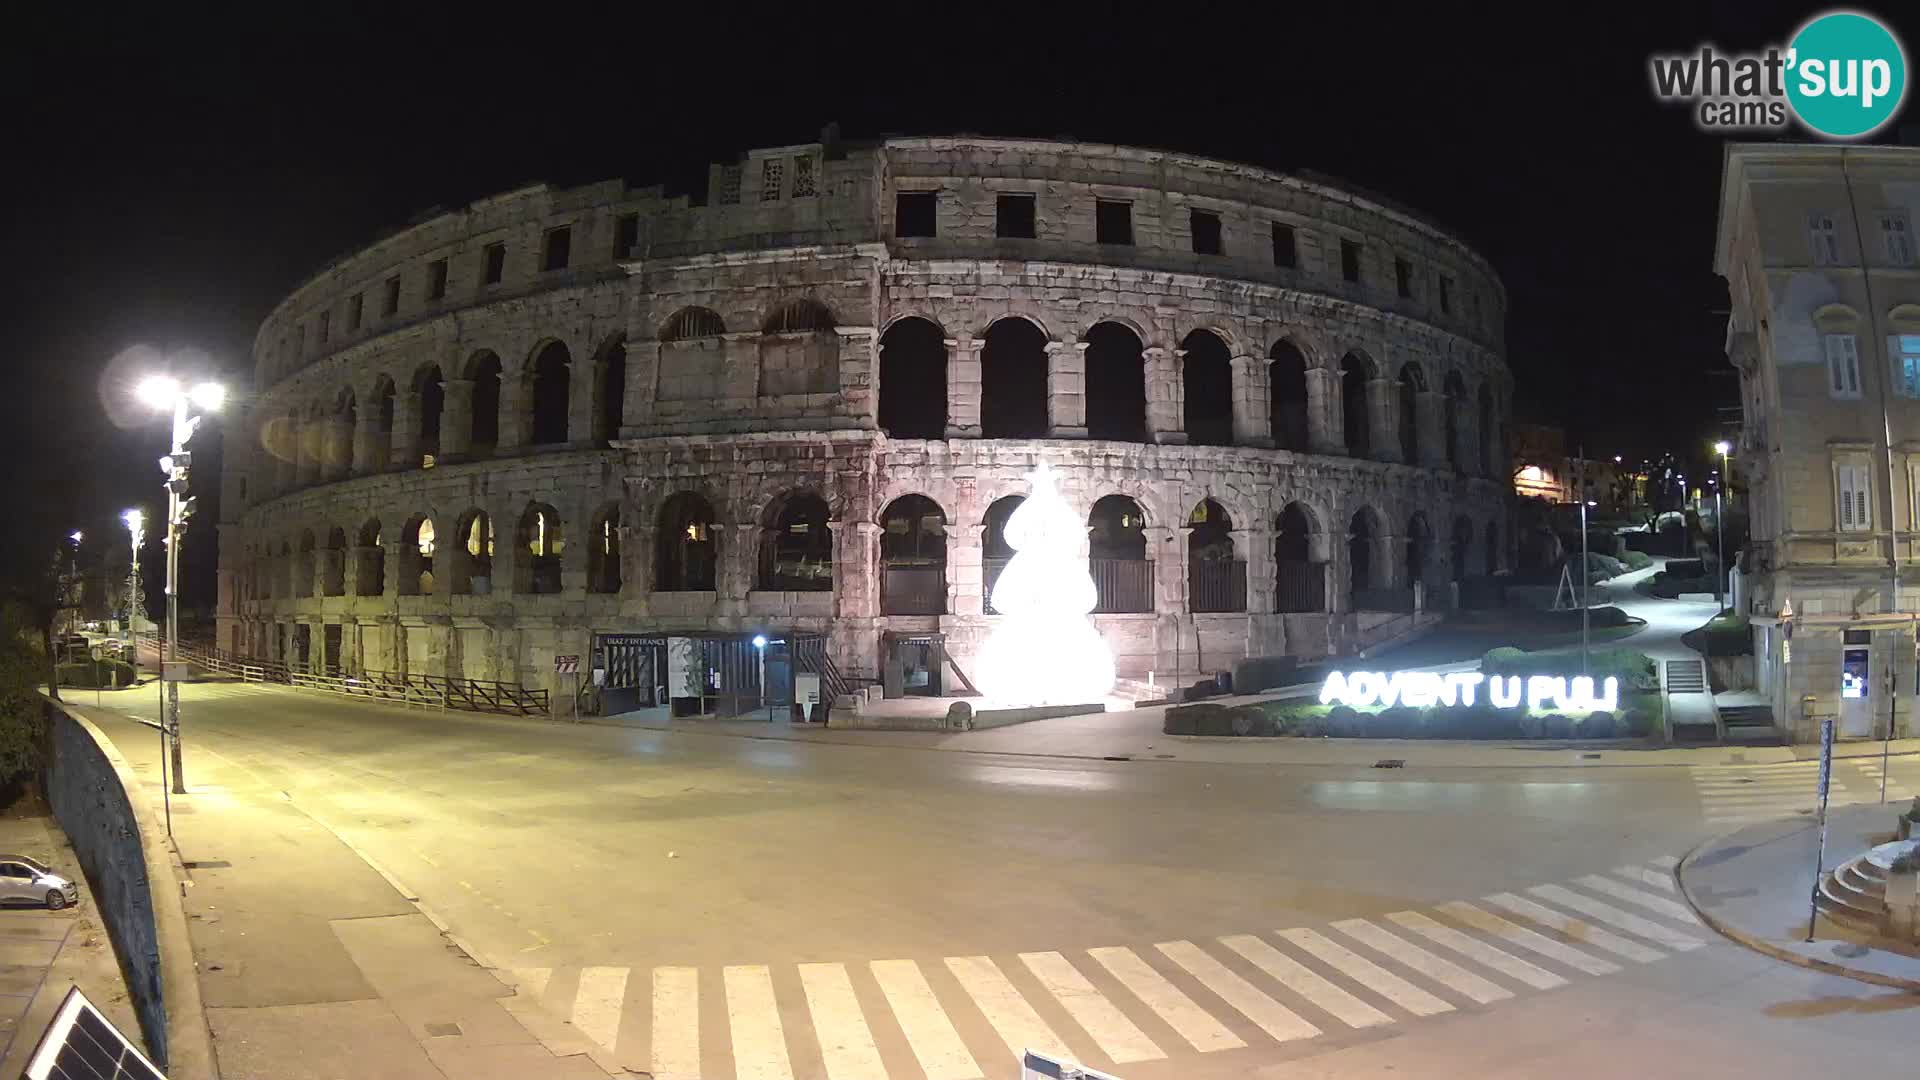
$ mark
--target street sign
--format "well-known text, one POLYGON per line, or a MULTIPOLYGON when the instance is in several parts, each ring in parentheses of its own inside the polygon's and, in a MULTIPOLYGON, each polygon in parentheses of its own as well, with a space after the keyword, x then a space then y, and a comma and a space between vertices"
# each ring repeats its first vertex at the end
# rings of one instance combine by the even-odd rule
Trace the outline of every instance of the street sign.
POLYGON ((164 661, 162 665, 162 677, 164 681, 171 682, 187 681, 189 677, 189 664, 184 661, 164 661))
POLYGON ((561 674, 577 674, 579 663, 579 655, 575 654, 555 655, 555 672, 561 674))
POLYGON ((1088 1068, 1037 1051, 1029 1050, 1023 1054, 1021 1080, 1120 1080, 1111 1074, 1088 1068))

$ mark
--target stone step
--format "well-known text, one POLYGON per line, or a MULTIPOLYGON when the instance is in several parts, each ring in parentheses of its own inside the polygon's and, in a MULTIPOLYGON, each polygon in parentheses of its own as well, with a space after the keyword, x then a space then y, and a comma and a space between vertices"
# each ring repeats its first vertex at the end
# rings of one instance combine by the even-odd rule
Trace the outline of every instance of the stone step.
POLYGON ((1867 928, 1877 928, 1881 918, 1882 910, 1878 904, 1836 886, 1832 875, 1822 879, 1817 903, 1821 911, 1836 921, 1867 928))
POLYGON ((1875 882, 1865 879, 1849 864, 1844 864, 1828 876, 1834 895, 1846 899, 1851 905, 1876 912, 1884 906, 1885 882, 1875 882))

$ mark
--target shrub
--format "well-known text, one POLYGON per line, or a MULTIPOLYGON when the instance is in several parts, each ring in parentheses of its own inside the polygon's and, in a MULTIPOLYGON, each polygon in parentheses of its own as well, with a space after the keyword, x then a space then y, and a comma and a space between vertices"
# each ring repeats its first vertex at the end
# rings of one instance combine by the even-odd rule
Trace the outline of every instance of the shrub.
POLYGON ((1520 736, 1529 739, 1538 739, 1544 735, 1546 726, 1544 717, 1534 715, 1530 713, 1520 713, 1517 718, 1520 736))
POLYGON ((1328 712, 1326 719, 1326 732, 1335 737, 1361 737, 1365 730, 1361 721, 1362 714, 1348 706, 1336 706, 1328 712))
POLYGON ((1544 717, 1544 733, 1546 737, 1554 739, 1568 739, 1574 736, 1575 723, 1572 718, 1564 714, 1556 713, 1550 713, 1544 717))
POLYGON ((1668 576, 1678 578, 1700 578, 1708 576, 1708 570, 1703 559, 1695 558, 1691 559, 1671 559, 1665 566, 1664 571, 1668 576))
POLYGON ((1306 714, 1298 718, 1296 722, 1288 725, 1289 733, 1305 738, 1313 738, 1322 737, 1328 734, 1328 718, 1311 714, 1306 714))
POLYGON ((1631 572, 1647 568, 1652 565, 1652 559, 1643 551, 1629 549, 1622 552, 1621 559, 1631 572))
POLYGON ((1195 718, 1191 707, 1169 707, 1163 716, 1163 733, 1169 735, 1196 735, 1195 718))
POLYGON ((1273 735, 1274 731, 1273 724, 1265 710, 1252 706, 1235 706, 1226 711, 1232 735, 1244 737, 1273 735))
POLYGON ((79 688, 112 688, 132 685, 135 677, 134 670, 130 664, 120 661, 107 660, 98 662, 86 661, 61 664, 56 668, 56 676, 60 685, 79 688))
POLYGON ((1612 712, 1596 711, 1581 719, 1576 726, 1577 737, 1585 739, 1605 739, 1615 737, 1616 722, 1612 712))
MULTIPOLYGON (((1612 676, 1619 678, 1622 693, 1632 689, 1659 689, 1657 670, 1653 661, 1640 651, 1622 647, 1589 651, 1589 669, 1596 681, 1612 676)), ((1577 665, 1577 660, 1563 654, 1527 653, 1517 649, 1501 648, 1489 651, 1482 659, 1481 670, 1486 675, 1568 675, 1570 665, 1577 665)))

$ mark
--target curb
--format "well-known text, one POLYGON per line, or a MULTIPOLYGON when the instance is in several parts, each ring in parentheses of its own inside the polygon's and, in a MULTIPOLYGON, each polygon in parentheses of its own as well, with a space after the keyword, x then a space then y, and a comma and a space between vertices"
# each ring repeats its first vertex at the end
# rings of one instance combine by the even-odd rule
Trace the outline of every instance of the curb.
POLYGON ((1684 872, 1701 851, 1711 845, 1717 844, 1743 830, 1736 829, 1701 842, 1688 851, 1674 871, 1681 895, 1706 926, 1730 941, 1750 950, 1804 969, 1848 978, 1870 984, 1911 992, 1920 992, 1920 979, 1908 979, 1852 967, 1832 961, 1812 957, 1781 947, 1731 925, 1707 912, 1695 899, 1687 884, 1684 872))

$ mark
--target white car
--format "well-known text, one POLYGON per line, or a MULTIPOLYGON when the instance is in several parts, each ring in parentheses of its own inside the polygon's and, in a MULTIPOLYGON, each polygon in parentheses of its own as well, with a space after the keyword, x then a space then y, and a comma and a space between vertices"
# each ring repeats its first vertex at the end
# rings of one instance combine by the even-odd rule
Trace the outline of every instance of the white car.
POLYGON ((51 910, 60 910, 78 901, 77 885, 54 873, 44 864, 25 856, 5 854, 0 856, 0 903, 29 901, 35 905, 43 904, 51 910))

